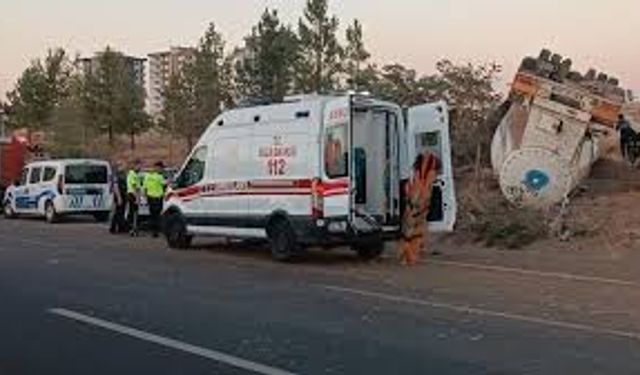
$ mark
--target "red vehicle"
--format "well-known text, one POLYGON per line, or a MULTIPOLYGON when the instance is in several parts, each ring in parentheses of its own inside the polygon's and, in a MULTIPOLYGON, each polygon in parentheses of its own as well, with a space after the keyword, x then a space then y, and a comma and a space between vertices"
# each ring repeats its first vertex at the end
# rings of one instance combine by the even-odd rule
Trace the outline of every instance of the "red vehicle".
POLYGON ((10 138, 0 139, 0 196, 3 196, 5 189, 15 181, 19 179, 20 175, 25 163, 28 151, 28 145, 27 140, 21 137, 14 136, 10 138))

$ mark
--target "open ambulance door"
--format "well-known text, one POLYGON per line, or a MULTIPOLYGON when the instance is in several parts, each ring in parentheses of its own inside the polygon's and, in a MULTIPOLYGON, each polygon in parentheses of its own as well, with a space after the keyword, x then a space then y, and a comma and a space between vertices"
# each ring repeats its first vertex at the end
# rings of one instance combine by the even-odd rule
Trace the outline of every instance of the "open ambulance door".
POLYGON ((351 218, 351 202, 352 198, 351 179, 352 162, 351 141, 351 96, 344 96, 332 100, 326 103, 324 110, 321 155, 324 185, 323 190, 324 197, 322 207, 324 217, 340 217, 351 218))
POLYGON ((447 103, 443 101, 434 103, 421 105, 409 108, 407 114, 407 159, 408 167, 411 168, 418 154, 427 152, 436 156, 441 161, 437 179, 433 186, 432 199, 428 219, 430 231, 441 232, 452 231, 456 220, 457 206, 454 187, 449 126, 449 115, 447 103))

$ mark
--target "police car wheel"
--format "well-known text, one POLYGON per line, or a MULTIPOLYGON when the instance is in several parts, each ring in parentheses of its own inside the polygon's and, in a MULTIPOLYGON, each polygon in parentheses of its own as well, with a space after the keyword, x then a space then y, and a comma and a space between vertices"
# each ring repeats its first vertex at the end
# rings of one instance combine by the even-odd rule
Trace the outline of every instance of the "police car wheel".
POLYGON ((174 249, 186 249, 190 247, 193 237, 188 235, 185 222, 182 217, 178 214, 172 214, 165 218, 165 234, 169 248, 174 249))
POLYGON ((11 219, 16 217, 16 215, 14 211, 9 202, 5 202, 5 203, 3 206, 3 211, 5 218, 11 219))
POLYGON ((101 212, 97 213, 94 213, 93 215, 96 222, 100 223, 104 223, 108 221, 110 216, 110 213, 108 212, 101 212))
POLYGON ((296 260, 300 256, 302 251, 296 240, 294 231, 289 222, 283 218, 277 218, 269 225, 268 234, 271 247, 272 258, 280 262, 290 262, 296 260))
POLYGON ((48 201, 45 205, 45 218, 48 223, 53 223, 57 222, 58 218, 58 216, 55 210, 55 208, 52 202, 48 201))

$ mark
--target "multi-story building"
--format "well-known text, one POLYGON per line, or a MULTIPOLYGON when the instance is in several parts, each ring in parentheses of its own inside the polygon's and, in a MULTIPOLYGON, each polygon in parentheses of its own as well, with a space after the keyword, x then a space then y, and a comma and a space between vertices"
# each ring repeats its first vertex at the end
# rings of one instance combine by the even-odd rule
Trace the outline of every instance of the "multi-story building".
MULTIPOLYGON (((143 88, 145 87, 145 67, 146 59, 132 56, 123 55, 126 66, 130 72, 132 78, 136 84, 143 88)), ((103 52, 98 52, 93 57, 83 58, 79 58, 76 62, 77 68, 84 74, 96 74, 100 66, 100 58, 103 52)))
POLYGON ((186 63, 192 62, 195 57, 195 49, 188 47, 171 47, 169 50, 148 54, 149 64, 149 84, 148 105, 149 113, 154 117, 158 117, 161 113, 163 109, 163 91, 168 85, 172 75, 177 74, 182 71, 186 63))

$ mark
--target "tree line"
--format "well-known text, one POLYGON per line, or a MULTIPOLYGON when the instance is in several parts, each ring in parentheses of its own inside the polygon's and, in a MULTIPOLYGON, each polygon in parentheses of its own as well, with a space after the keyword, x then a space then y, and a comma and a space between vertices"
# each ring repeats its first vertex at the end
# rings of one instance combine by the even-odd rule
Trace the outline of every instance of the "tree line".
POLYGON ((348 24, 341 36, 340 20, 329 12, 328 0, 308 0, 297 25, 284 24, 276 10, 267 8, 245 38, 239 48, 229 49, 221 32, 211 23, 198 42, 192 59, 171 77, 163 92, 164 108, 158 119, 153 120, 144 112, 145 90, 134 83, 123 55, 108 47, 99 55, 97 67, 92 74, 78 74, 68 53, 61 49, 49 51, 45 59, 35 59, 19 78, 14 89, 7 96, 8 102, 4 105, 11 126, 52 132, 60 140, 80 149, 89 137, 104 136, 112 147, 122 136, 127 136, 134 148, 136 135, 155 127, 184 140, 190 147, 220 111, 247 101, 280 101, 287 95, 301 93, 327 93, 342 90, 367 91, 376 96, 406 106, 443 99, 452 107, 452 132, 454 157, 459 164, 475 163, 481 153, 486 153, 492 131, 487 124, 488 115, 501 99, 493 85, 500 68, 497 64, 455 64, 447 60, 438 62, 434 74, 422 75, 400 63, 375 64, 365 45, 363 25, 356 19, 348 24))

